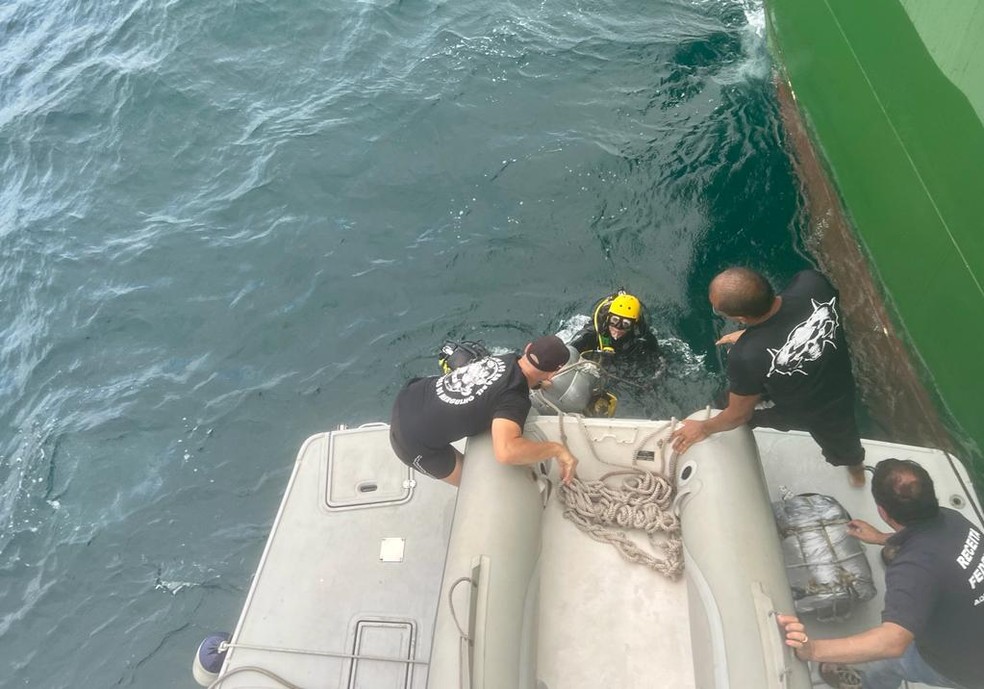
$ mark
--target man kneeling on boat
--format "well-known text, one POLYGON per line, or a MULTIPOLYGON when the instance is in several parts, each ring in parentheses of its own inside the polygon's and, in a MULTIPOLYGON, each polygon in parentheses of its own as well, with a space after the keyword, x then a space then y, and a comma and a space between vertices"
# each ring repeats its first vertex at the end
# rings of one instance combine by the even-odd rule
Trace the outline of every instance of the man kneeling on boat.
POLYGON ((882 555, 887 564, 884 606, 881 625, 846 638, 810 639, 800 619, 790 615, 777 615, 786 640, 800 659, 820 662, 820 675, 829 685, 840 688, 897 689, 903 681, 960 689, 984 688, 984 594, 984 549, 981 532, 958 512, 939 506, 932 479, 921 466, 911 460, 885 459, 876 466, 871 488, 880 516, 897 533, 885 534, 861 519, 848 522, 849 532, 863 542, 885 546, 882 555), (857 669, 842 663, 863 663, 857 669))
POLYGON ((553 457, 559 464, 562 479, 568 483, 573 477, 577 460, 562 443, 533 441, 522 436, 523 426, 531 408, 530 391, 548 382, 569 360, 570 352, 562 340, 554 335, 545 335, 528 344, 520 357, 514 354, 484 357, 445 375, 411 379, 398 395, 392 411, 390 434, 391 445, 401 461, 419 471, 457 486, 460 482, 463 455, 450 444, 459 439, 491 430, 494 453, 498 461, 507 464, 528 465, 553 457))

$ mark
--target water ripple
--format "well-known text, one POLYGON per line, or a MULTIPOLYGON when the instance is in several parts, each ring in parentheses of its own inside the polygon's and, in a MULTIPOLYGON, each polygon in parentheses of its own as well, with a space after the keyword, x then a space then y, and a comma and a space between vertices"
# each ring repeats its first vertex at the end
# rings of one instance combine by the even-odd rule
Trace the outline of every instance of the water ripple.
POLYGON ((624 398, 625 410, 677 415, 702 405, 720 381, 703 297, 708 274, 722 262, 769 258, 786 271, 800 265, 788 241, 797 203, 765 71, 760 4, 749 0, 583 0, 476 4, 430 0, 272 3, 259 0, 14 0, 0 5, 0 413, 6 433, 0 443, 0 661, 7 661, 11 686, 169 686, 206 630, 232 626, 301 440, 328 427, 381 419, 405 377, 435 372, 434 350, 447 336, 480 339, 502 352, 584 313, 598 295, 624 284, 641 295, 676 366, 655 399, 624 398))

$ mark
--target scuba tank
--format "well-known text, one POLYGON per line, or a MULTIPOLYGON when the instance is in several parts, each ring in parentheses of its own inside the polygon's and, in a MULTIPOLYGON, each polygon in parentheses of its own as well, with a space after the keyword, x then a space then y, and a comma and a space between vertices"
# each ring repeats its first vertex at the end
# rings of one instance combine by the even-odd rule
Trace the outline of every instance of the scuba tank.
POLYGON ((531 401, 540 414, 552 415, 558 412, 583 414, 590 417, 613 416, 617 403, 616 398, 604 390, 604 376, 601 367, 596 363, 584 358, 572 347, 568 346, 571 353, 570 363, 553 376, 548 385, 531 392, 531 401))
MULTIPOLYGON (((614 415, 617 403, 615 396, 604 390, 604 375, 600 364, 582 357, 573 347, 568 346, 571 362, 554 375, 547 386, 531 392, 531 400, 535 409, 541 414, 552 415, 558 412, 583 414, 592 417, 610 417, 614 415)), ((473 341, 446 341, 439 350, 438 359, 441 370, 446 374, 492 354, 483 344, 473 341)))

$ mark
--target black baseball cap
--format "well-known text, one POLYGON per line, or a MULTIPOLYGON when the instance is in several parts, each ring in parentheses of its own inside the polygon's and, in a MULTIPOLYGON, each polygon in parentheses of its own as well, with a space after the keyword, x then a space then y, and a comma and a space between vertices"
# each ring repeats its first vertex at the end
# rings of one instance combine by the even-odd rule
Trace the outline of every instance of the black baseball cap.
POLYGON ((569 362, 570 352, 566 344, 557 335, 545 335, 534 340, 529 346, 525 357, 538 369, 545 372, 556 372, 569 362))

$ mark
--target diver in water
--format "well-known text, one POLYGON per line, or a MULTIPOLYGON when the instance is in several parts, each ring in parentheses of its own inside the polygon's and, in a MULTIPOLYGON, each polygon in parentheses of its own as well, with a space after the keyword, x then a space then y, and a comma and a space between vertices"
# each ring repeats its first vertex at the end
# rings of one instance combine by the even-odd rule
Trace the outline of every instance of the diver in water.
POLYGON ((660 357, 660 348, 646 322, 641 301, 621 288, 619 291, 600 300, 593 309, 592 321, 574 336, 571 345, 581 354, 600 352, 604 361, 606 355, 619 358, 629 354, 645 354, 656 357, 660 357))
POLYGON ((614 414, 616 398, 608 384, 632 386, 634 396, 650 394, 655 390, 655 384, 666 373, 666 363, 656 338, 647 325, 641 300, 621 289, 615 293, 607 296, 594 305, 591 322, 576 334, 570 343, 585 359, 596 362, 605 372, 601 387, 588 406, 587 416, 610 416, 614 414))

